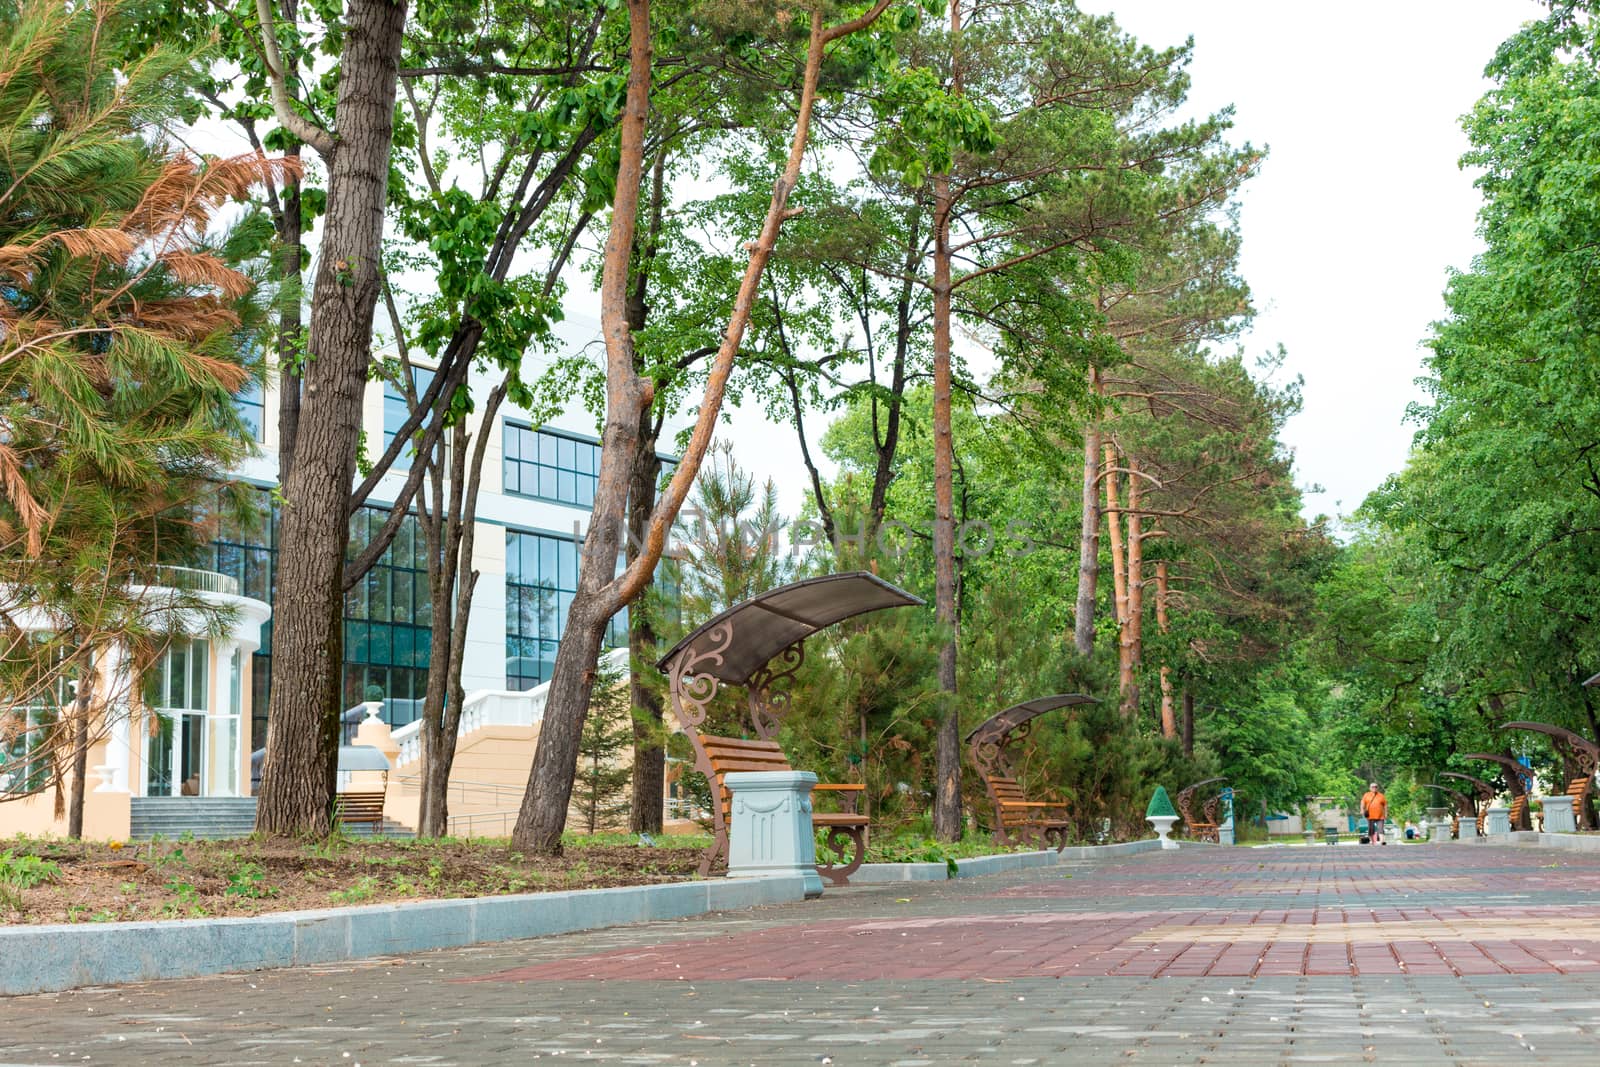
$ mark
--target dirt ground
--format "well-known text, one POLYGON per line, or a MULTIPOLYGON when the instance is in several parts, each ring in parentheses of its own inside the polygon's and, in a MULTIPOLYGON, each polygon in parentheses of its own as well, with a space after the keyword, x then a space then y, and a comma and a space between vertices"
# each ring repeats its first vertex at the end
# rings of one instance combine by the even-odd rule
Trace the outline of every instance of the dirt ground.
POLYGON ((309 843, 278 840, 176 841, 128 843, 124 846, 52 840, 0 839, 0 924, 95 922, 247 915, 348 905, 675 882, 693 878, 704 840, 678 838, 643 847, 622 834, 596 838, 569 838, 562 858, 531 857, 512 851, 505 840, 376 841, 340 839, 309 843))

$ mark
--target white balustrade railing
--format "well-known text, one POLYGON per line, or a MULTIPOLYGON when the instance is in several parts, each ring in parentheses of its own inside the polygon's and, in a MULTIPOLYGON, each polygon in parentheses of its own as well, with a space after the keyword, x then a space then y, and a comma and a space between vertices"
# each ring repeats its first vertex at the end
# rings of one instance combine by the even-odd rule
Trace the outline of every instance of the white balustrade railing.
POLYGON ((239 596, 240 586, 238 578, 218 572, 185 567, 161 565, 156 567, 156 577, 161 584, 169 588, 231 596, 239 596))

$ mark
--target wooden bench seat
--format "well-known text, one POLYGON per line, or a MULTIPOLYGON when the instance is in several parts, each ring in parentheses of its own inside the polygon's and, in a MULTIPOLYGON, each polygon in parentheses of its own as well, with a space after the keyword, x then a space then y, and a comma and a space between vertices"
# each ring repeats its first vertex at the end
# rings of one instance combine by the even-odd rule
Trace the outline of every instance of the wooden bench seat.
POLYGON ((384 821, 385 791, 369 791, 367 792, 344 792, 336 794, 335 811, 336 822, 347 824, 364 823, 376 826, 384 821))
POLYGON ((1065 803, 1030 799, 1015 778, 1000 776, 985 776, 986 787, 996 812, 995 840, 1001 844, 1031 843, 1060 850, 1065 847, 1071 826, 1065 803))
MULTIPOLYGON (((857 797, 866 788, 860 784, 817 784, 813 786, 813 794, 835 794, 842 810, 837 812, 812 812, 813 828, 826 831, 823 848, 839 862, 817 863, 817 872, 835 885, 848 885, 848 877, 858 869, 864 860, 869 817, 855 811, 857 797)), ((731 826, 732 795, 723 782, 727 773, 789 771, 794 769, 776 742, 699 734, 698 740, 712 767, 715 779, 713 786, 725 826, 731 826)), ((703 876, 710 872, 702 869, 703 876)))

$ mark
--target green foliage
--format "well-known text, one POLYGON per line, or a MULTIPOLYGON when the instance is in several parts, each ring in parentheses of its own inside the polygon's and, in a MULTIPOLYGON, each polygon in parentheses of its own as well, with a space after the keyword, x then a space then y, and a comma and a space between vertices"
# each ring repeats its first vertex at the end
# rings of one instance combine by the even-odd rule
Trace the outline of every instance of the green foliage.
POLYGON ((9 850, 0 856, 0 882, 22 890, 30 889, 42 884, 58 881, 61 872, 58 864, 32 855, 15 855, 9 850))
POLYGON ((243 864, 229 876, 229 883, 224 891, 225 895, 256 899, 269 898, 278 894, 279 890, 264 883, 265 872, 259 863, 248 862, 243 864))
POLYGON ((1580 685, 1600 663, 1600 631, 1591 606, 1600 578, 1600 474, 1593 458, 1600 441, 1600 364, 1592 283, 1600 210, 1591 192, 1600 157, 1593 133, 1599 84, 1596 24, 1588 4, 1564 2, 1502 43, 1487 71, 1495 83, 1463 122, 1472 146, 1462 163, 1480 171, 1482 254, 1449 281, 1447 317, 1435 325, 1428 362, 1428 402, 1412 412, 1422 429, 1408 466, 1365 502, 1358 534, 1320 590, 1321 660, 1338 680, 1333 737, 1378 778, 1424 783, 1445 768, 1493 779, 1497 773, 1456 754, 1475 751, 1528 756, 1546 782, 1566 777, 1552 749, 1541 739, 1498 729, 1509 719, 1534 719, 1597 735, 1595 692, 1580 685))

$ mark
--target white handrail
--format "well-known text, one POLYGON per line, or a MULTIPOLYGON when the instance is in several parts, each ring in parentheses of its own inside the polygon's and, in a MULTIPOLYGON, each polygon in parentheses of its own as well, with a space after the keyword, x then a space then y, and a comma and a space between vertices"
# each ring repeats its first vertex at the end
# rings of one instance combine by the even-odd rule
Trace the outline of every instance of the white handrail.
POLYGON ((448 832, 450 836, 457 836, 464 831, 469 834, 477 829, 476 822, 480 819, 498 819, 501 831, 509 834, 509 826, 519 814, 519 809, 508 809, 497 811, 448 816, 448 832))

